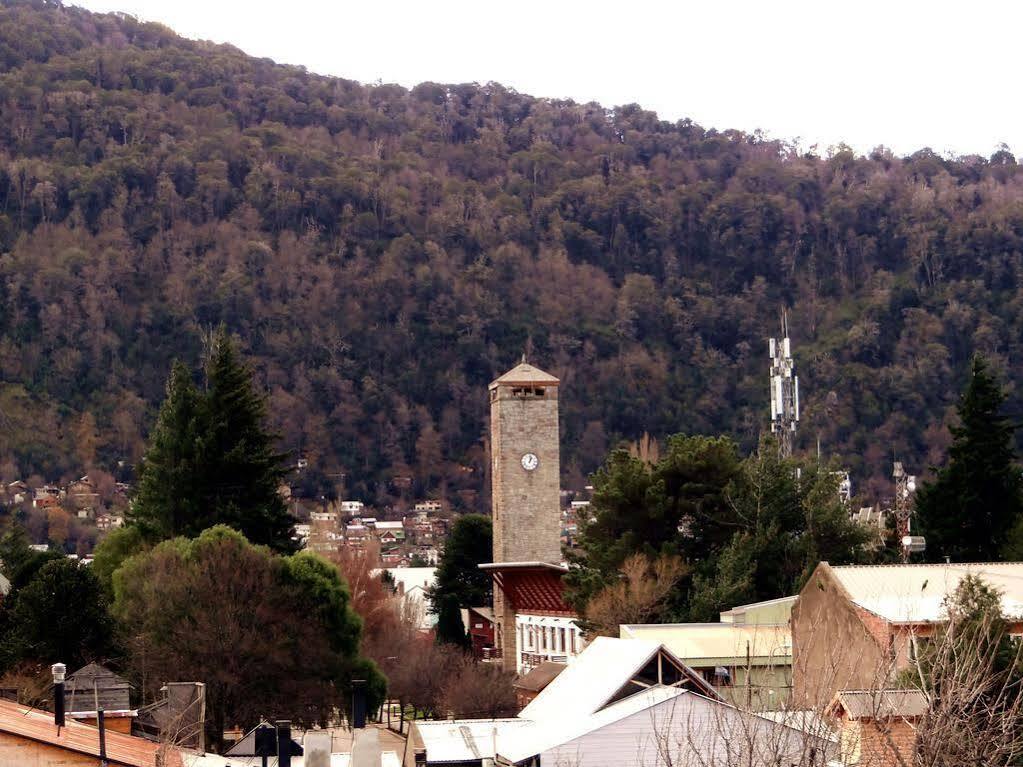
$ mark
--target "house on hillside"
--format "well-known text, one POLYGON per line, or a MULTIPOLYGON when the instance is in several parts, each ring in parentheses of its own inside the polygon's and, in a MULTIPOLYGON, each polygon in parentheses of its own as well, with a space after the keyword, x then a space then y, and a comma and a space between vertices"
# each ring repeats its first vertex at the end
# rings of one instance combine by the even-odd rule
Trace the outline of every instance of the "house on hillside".
POLYGON ((517 716, 510 719, 415 722, 412 732, 417 764, 432 765, 457 763, 463 767, 482 765, 485 760, 502 765, 584 765, 588 767, 645 767, 652 764, 748 764, 752 767, 774 767, 778 764, 823 764, 829 743, 791 727, 741 711, 721 700, 713 688, 662 645, 655 642, 597 637, 577 659, 555 676, 517 716))
POLYGON ((437 616, 430 612, 430 603, 427 591, 436 584, 436 567, 394 567, 374 571, 374 575, 387 571, 395 585, 395 597, 399 602, 402 613, 413 620, 418 630, 425 633, 433 630, 437 622, 437 616))
POLYGON ((945 602, 966 575, 975 575, 1000 592, 1003 612, 1010 620, 1010 633, 1023 634, 1023 563, 919 564, 833 567, 823 561, 815 570, 800 593, 792 612, 793 694, 798 704, 827 704, 841 691, 885 688, 893 675, 912 665, 919 647, 945 619, 945 602))

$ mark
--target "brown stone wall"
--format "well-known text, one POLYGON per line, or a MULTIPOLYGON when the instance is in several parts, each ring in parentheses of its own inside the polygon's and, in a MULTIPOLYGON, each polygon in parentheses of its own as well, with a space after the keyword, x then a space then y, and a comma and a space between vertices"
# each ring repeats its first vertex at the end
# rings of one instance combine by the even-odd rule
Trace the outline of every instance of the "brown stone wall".
POLYGON ((515 396, 513 386, 499 385, 491 394, 492 503, 494 527, 494 562, 543 561, 557 563, 561 561, 560 542, 560 467, 558 411, 558 386, 545 385, 543 396, 515 396), (527 471, 522 467, 521 460, 526 453, 534 453, 540 461, 535 471, 527 471))
MULTIPOLYGON (((561 562, 560 539, 560 458, 558 408, 558 386, 546 384, 542 396, 517 394, 518 386, 500 385, 491 390, 492 511, 494 533, 493 544, 493 562, 561 562), (538 466, 531 472, 523 468, 521 460, 529 452, 539 459, 538 466)), ((495 588, 494 605, 496 627, 495 638, 501 649, 505 669, 514 671, 517 666, 514 610, 505 604, 499 589, 495 588)))
POLYGON ((865 626, 856 610, 822 566, 817 569, 801 592, 792 612, 793 658, 793 699, 796 706, 826 706, 839 690, 873 689, 887 684, 887 647, 880 644, 877 637, 865 626))

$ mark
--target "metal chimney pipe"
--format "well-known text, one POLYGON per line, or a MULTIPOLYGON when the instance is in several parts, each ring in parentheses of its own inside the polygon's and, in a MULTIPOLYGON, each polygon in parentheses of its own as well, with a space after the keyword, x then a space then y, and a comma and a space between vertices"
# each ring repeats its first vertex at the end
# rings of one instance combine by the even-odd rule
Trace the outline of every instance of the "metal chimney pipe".
POLYGON ((100 767, 108 767, 108 763, 106 751, 105 726, 105 713, 103 707, 97 707, 97 723, 99 734, 99 751, 100 767))
POLYGON ((356 679, 352 679, 352 725, 354 729, 360 729, 366 726, 367 711, 366 688, 366 680, 356 679))
POLYGON ((54 710, 54 718, 55 724, 58 728, 65 726, 65 687, 66 665, 62 663, 56 663, 51 666, 51 671, 53 678, 54 710))
POLYGON ((291 728, 289 720, 276 720, 277 740, 277 763, 278 767, 291 767, 291 728))

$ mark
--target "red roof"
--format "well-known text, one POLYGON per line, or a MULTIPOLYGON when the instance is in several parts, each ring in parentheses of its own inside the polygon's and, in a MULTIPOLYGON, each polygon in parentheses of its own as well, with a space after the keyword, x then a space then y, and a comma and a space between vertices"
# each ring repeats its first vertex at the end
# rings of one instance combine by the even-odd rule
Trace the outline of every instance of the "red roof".
POLYGON ((563 599, 564 586, 561 579, 568 569, 547 563, 531 562, 529 563, 497 563, 481 565, 480 569, 489 570, 493 577, 495 584, 503 593, 515 611, 521 613, 543 613, 573 617, 577 614, 563 599))
MULTIPOLYGON (((52 713, 28 708, 13 702, 0 700, 0 733, 17 736, 76 752, 99 757, 99 733, 97 728, 68 720, 64 727, 59 728, 55 725, 52 713)), ((174 749, 163 750, 162 759, 157 761, 162 748, 160 744, 107 729, 106 734, 107 759, 112 763, 129 767, 179 767, 181 763, 180 754, 174 749)))

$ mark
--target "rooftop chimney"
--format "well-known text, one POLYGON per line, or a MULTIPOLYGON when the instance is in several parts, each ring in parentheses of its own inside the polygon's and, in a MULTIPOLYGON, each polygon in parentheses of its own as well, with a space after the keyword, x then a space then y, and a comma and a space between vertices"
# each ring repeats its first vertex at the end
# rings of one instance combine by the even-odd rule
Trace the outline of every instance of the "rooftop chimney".
POLYGON ((361 729, 365 727, 367 714, 366 685, 366 680, 352 679, 352 727, 355 729, 361 729))
POLYGON ((291 746, 292 748, 290 720, 279 720, 276 722, 277 740, 277 760, 278 767, 291 767, 291 746))
POLYGON ((62 663, 56 663, 51 666, 51 670, 53 678, 54 710, 54 718, 55 724, 58 728, 65 726, 65 687, 66 665, 62 663))

